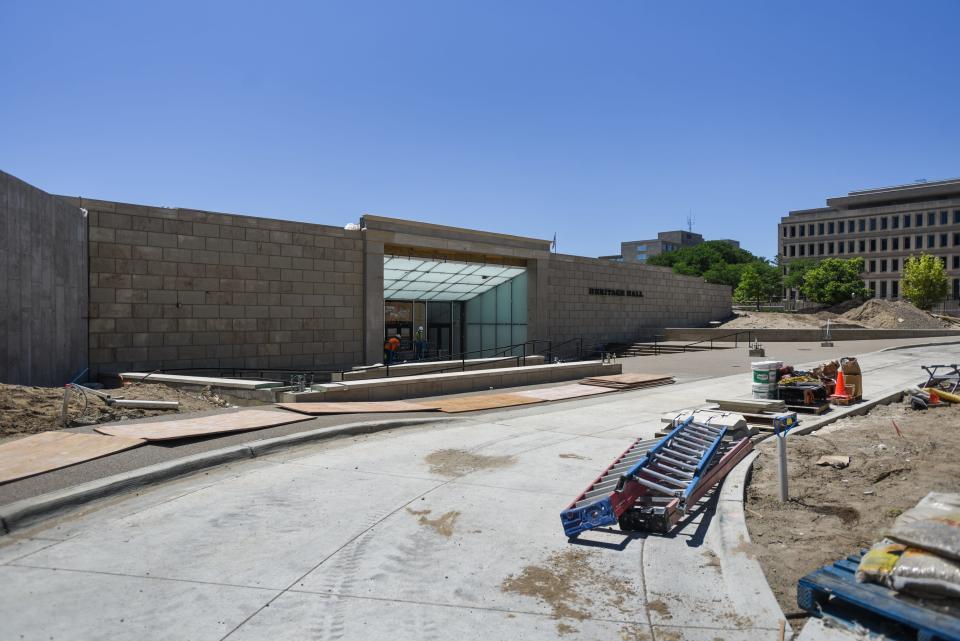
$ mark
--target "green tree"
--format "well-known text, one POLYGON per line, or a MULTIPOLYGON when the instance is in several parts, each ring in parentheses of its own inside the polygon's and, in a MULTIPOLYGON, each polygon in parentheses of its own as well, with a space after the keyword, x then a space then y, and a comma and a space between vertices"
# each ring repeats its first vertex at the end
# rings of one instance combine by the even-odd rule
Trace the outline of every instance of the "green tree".
POLYGON ((911 256, 904 262, 903 271, 903 289, 904 297, 921 310, 929 310, 937 303, 941 302, 948 294, 948 279, 943 262, 937 257, 925 254, 918 256, 911 256))
POLYGON ((831 258, 822 259, 815 267, 807 269, 804 275, 801 291, 805 297, 809 300, 828 305, 833 305, 854 298, 868 298, 870 294, 860 275, 864 269, 864 258, 845 259, 831 258))
POLYGON ((778 294, 782 286, 782 280, 779 269, 764 261, 759 260, 744 266, 741 277, 733 295, 735 300, 743 303, 754 302, 758 311, 763 302, 778 294))
POLYGON ((707 241, 691 247, 687 247, 650 257, 647 264, 671 267, 675 273, 696 276, 702 276, 707 282, 725 284, 736 287, 740 281, 741 275, 746 265, 756 262, 758 257, 725 241, 707 241))
POLYGON ((817 267, 818 260, 807 258, 801 258, 792 260, 787 264, 787 274, 784 278, 784 286, 789 289, 799 290, 803 285, 805 274, 811 269, 817 267))

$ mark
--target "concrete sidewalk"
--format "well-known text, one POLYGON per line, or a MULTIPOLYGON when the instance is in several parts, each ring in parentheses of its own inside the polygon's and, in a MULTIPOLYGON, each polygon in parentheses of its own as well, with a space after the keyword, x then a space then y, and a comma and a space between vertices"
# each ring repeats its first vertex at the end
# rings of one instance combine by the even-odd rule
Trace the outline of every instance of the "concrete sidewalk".
MULTIPOLYGON (((310 638, 325 639, 543 638, 774 639, 781 614, 764 582, 744 577, 723 535, 724 523, 737 516, 720 509, 715 498, 670 536, 628 536, 613 532, 594 532, 571 544, 563 535, 558 512, 634 438, 653 436, 661 413, 699 404, 705 396, 742 396, 749 387, 748 373, 699 382, 473 415, 461 421, 408 428, 309 445, 213 469, 110 500, 0 540, 0 617, 10 637, 73 639, 131 638, 252 639, 310 638), (97 594, 96 608, 77 594, 97 594)), ((920 364, 945 358, 943 347, 876 353, 860 357, 867 395, 916 381, 920 364)), ((954 361, 960 350, 948 348, 954 361)))

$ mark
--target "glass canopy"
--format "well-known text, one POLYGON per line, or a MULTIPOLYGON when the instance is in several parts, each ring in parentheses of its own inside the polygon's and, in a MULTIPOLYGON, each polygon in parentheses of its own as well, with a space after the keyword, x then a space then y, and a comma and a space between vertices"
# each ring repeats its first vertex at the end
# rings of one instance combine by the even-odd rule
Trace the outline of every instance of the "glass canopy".
POLYGON ((524 267, 433 260, 384 255, 384 299, 451 301, 467 301, 525 272, 524 267))

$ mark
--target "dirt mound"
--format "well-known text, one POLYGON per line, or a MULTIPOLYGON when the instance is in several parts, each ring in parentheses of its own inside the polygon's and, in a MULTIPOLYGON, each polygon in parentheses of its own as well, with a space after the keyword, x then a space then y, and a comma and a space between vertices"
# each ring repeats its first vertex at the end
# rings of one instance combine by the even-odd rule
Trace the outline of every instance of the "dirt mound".
MULTIPOLYGON (((64 428, 61 417, 64 389, 0 384, 0 437, 35 433, 64 428)), ((173 411, 120 408, 109 406, 101 397, 88 392, 85 399, 83 394, 75 391, 71 393, 67 415, 71 426, 96 424, 125 419, 170 415, 173 411)), ((208 392, 190 393, 160 384, 145 384, 135 383, 122 388, 108 391, 115 398, 124 397, 128 399, 180 401, 180 412, 208 410, 229 405, 226 401, 208 392)))
POLYGON ((840 318, 859 323, 869 328, 886 329, 940 329, 949 325, 939 320, 909 303, 904 301, 891 301, 879 299, 871 299, 862 305, 841 314, 840 318))

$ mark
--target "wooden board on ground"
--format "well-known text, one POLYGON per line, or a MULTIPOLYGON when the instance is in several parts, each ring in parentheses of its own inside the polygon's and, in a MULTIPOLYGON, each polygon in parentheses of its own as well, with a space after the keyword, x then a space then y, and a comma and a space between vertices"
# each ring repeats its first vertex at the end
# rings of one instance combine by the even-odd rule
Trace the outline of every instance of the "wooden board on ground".
POLYGON ((781 412, 787 409, 786 403, 781 400, 741 399, 706 399, 706 403, 716 403, 720 411, 730 411, 744 413, 781 412))
POLYGON ((673 377, 668 375, 635 373, 590 377, 581 380, 579 383, 585 385, 590 385, 624 390, 633 389, 638 389, 675 383, 673 377))
POLYGON ((126 424, 106 424, 95 427, 97 432, 114 436, 135 437, 150 441, 170 440, 252 430, 307 420, 311 417, 282 411, 251 409, 200 417, 158 421, 148 421, 126 424))
POLYGON ((589 386, 576 383, 573 384, 516 392, 517 395, 530 397, 545 401, 562 400, 613 392, 613 389, 597 386, 589 386))
POLYGON ((62 468, 139 446, 146 441, 139 438, 122 438, 88 434, 57 431, 50 431, 29 436, 0 445, 0 484, 15 480, 62 468))
POLYGON ((432 411, 440 409, 438 405, 430 403, 418 403, 403 401, 380 401, 378 402, 349 402, 277 403, 277 407, 309 415, 362 413, 382 413, 432 411))
POLYGON ((787 409, 791 411, 814 414, 815 415, 820 415, 830 410, 831 408, 829 403, 823 403, 823 404, 814 406, 802 405, 788 405, 787 409))
POLYGON ((524 396, 517 393, 504 393, 502 394, 486 394, 444 399, 434 401, 441 411, 448 413, 454 413, 498 408, 543 402, 544 400, 530 396, 524 396))

